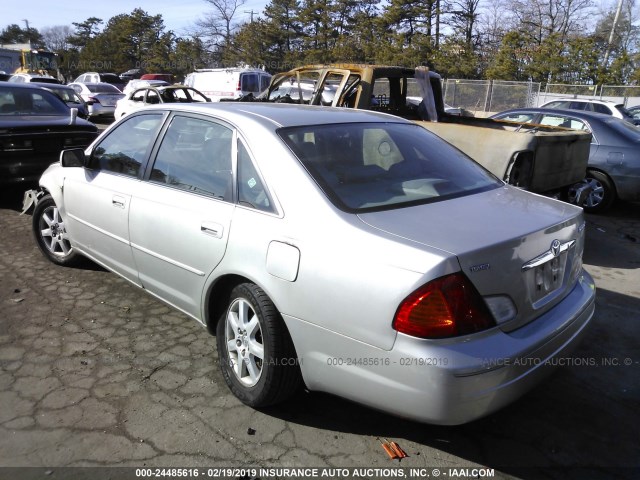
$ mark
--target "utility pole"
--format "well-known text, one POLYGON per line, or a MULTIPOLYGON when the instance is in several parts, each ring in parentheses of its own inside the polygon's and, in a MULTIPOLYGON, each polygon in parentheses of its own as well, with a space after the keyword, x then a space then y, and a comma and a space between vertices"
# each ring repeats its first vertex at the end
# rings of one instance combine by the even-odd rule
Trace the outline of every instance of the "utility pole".
POLYGON ((250 22, 253 23, 254 19, 254 13, 258 13, 251 10, 249 11, 244 11, 244 13, 250 13, 250 18, 251 18, 250 22))
POLYGON ((607 64, 611 49, 612 44, 614 39, 615 30, 617 26, 621 12, 623 3, 623 0, 618 0, 618 3, 611 30, 604 58, 604 68, 607 68, 607 64))
POLYGON ((27 19, 23 19, 26 25, 27 37, 29 47, 30 50, 31 48, 30 29, 28 20, 27 19))

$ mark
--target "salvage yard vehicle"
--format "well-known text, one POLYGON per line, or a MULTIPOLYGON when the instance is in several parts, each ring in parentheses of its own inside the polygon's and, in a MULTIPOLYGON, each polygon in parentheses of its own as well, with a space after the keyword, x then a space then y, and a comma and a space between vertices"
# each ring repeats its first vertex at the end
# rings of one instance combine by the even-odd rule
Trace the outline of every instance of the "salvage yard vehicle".
POLYGON ((44 170, 52 163, 57 162, 61 151, 66 148, 80 147, 85 148, 98 136, 98 128, 93 124, 77 117, 78 109, 73 111, 57 95, 34 84, 2 82, 0 86, 0 185, 4 187, 14 185, 31 184, 36 185, 44 170))
MULTIPOLYGON (((584 178, 589 154, 590 134, 553 127, 532 126, 524 123, 519 125, 488 119, 449 114, 443 101, 441 77, 423 67, 416 69, 375 65, 344 64, 340 65, 314 65, 302 67, 274 76, 267 91, 256 98, 261 101, 299 103, 380 111, 413 120, 461 150, 507 183, 534 192, 564 198, 569 187, 584 178), (314 85, 312 95, 300 89, 283 96, 283 86, 292 85, 314 85)), ((255 100, 251 96, 239 100, 255 100)))
POLYGON ((543 379, 580 340, 594 314, 595 290, 593 280, 582 268, 585 228, 582 208, 510 187, 447 143, 411 121, 374 112, 293 105, 232 103, 167 104, 136 111, 111 126, 87 150, 69 150, 41 176, 42 194, 33 214, 33 232, 38 246, 50 261, 67 266, 86 256, 200 322, 217 335, 217 352, 223 377, 233 393, 248 406, 262 407, 286 400, 303 382, 308 389, 332 393, 396 415, 437 424, 461 424, 488 414, 512 402, 543 379))

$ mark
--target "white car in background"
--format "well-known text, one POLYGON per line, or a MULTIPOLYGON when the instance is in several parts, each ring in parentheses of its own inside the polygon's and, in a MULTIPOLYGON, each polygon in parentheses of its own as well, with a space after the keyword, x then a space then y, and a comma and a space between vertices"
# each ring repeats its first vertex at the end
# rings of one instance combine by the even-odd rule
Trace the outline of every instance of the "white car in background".
POLYGON ((566 99, 557 99, 546 102, 540 105, 540 108, 548 108, 576 110, 599 113, 615 117, 637 125, 640 124, 640 120, 634 118, 632 114, 626 110, 623 104, 618 104, 612 101, 605 100, 591 99, 568 98, 566 99))
POLYGON ((117 103, 115 113, 115 118, 118 119, 124 116, 147 106, 168 103, 205 103, 211 101, 196 89, 180 85, 170 85, 168 86, 152 86, 139 88, 130 92, 127 96, 121 99, 117 103))
POLYGON ((130 94, 133 91, 140 88, 154 86, 152 87, 167 86, 172 84, 168 82, 163 80, 151 80, 131 79, 123 89, 123 93, 126 95, 130 94))

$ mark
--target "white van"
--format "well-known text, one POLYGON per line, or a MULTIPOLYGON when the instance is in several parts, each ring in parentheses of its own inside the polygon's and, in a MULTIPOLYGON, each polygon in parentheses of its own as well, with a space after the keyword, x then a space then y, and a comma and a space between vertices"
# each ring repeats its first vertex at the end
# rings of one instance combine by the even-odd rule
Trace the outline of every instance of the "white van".
POLYGON ((198 69, 194 72, 187 75, 184 84, 198 90, 215 102, 224 99, 236 99, 251 92, 254 96, 267 89, 271 79, 271 75, 262 70, 255 68, 237 68, 198 69))

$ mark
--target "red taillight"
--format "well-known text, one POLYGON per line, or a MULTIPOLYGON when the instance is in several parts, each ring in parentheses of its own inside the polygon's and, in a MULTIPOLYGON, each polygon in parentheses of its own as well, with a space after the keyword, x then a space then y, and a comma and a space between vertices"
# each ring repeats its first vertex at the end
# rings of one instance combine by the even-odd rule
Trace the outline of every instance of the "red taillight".
POLYGON ((100 102, 97 98, 93 97, 89 97, 88 101, 87 102, 88 105, 92 105, 96 103, 100 104, 100 102))
POLYGON ((402 333, 422 338, 442 338, 458 336, 472 333, 487 329, 496 325, 494 320, 480 295, 468 279, 461 272, 436 279, 422 287, 407 297, 401 304, 396 313, 393 323, 393 328, 402 333))

